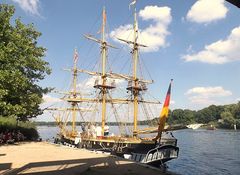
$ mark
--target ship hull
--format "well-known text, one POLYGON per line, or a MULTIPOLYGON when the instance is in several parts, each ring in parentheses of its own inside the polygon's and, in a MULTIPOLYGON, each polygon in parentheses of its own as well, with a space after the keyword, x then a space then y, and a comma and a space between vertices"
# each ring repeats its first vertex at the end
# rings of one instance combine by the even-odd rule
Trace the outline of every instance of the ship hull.
POLYGON ((178 157, 179 148, 177 146, 177 141, 174 137, 172 138, 162 138, 160 144, 151 140, 146 140, 129 138, 111 137, 100 137, 96 138, 80 137, 70 138, 72 137, 60 136, 62 137, 55 142, 60 142, 63 144, 80 148, 83 148, 96 151, 108 152, 112 154, 112 155, 116 155, 127 159, 157 167, 162 166, 166 162, 170 160, 175 159, 178 157))

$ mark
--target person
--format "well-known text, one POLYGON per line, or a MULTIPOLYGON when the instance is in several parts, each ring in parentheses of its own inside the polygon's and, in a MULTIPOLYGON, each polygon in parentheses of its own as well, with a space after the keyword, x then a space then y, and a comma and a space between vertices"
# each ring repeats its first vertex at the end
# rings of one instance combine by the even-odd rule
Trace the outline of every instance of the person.
POLYGON ((14 129, 11 134, 12 134, 12 140, 13 138, 15 142, 17 140, 16 135, 16 133, 14 129))
POLYGON ((4 134, 3 139, 4 143, 7 143, 8 139, 9 141, 9 136, 8 131, 7 129, 4 134))
POLYGON ((96 138, 96 129, 95 125, 91 124, 90 127, 89 132, 89 136, 93 136, 91 137, 96 138))
POLYGON ((23 141, 25 139, 24 136, 20 131, 21 130, 18 130, 17 135, 17 141, 23 141))
POLYGON ((96 130, 95 128, 96 135, 97 137, 101 137, 102 135, 102 128, 101 127, 97 125, 96 130))
POLYGON ((107 136, 109 133, 109 126, 107 125, 105 125, 104 130, 104 136, 107 136))
POLYGON ((3 137, 4 139, 4 135, 2 131, 0 134, 0 144, 2 144, 4 142, 3 137))
POLYGON ((82 123, 81 126, 82 131, 85 132, 86 131, 86 127, 84 123, 82 123))
POLYGON ((14 142, 14 141, 13 137, 12 132, 9 131, 7 134, 6 141, 7 144, 13 144, 14 142))

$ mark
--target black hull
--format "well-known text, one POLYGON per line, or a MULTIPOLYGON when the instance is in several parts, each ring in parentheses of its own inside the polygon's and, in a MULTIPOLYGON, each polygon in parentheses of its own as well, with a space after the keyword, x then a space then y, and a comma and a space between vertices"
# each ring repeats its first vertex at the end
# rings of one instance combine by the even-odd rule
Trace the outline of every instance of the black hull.
POLYGON ((112 154, 113 155, 115 155, 132 160, 153 166, 158 167, 170 160, 175 159, 178 157, 179 148, 175 145, 177 145, 177 140, 172 138, 164 139, 163 140, 161 144, 153 142, 149 141, 151 142, 136 143, 129 141, 116 141, 110 140, 112 141, 101 139, 81 139, 81 141, 77 143, 72 139, 66 138, 62 136, 57 142, 61 142, 62 144, 66 144, 80 148, 83 148, 91 150, 98 151, 108 152, 112 154))
POLYGON ((134 143, 116 142, 114 143, 110 142, 94 141, 90 141, 86 140, 84 141, 77 146, 80 148, 84 148, 88 149, 93 150, 105 151, 110 152, 113 154, 119 155, 135 153, 140 153, 145 154, 150 150, 156 147, 156 144, 154 143, 145 144, 143 143, 134 143))

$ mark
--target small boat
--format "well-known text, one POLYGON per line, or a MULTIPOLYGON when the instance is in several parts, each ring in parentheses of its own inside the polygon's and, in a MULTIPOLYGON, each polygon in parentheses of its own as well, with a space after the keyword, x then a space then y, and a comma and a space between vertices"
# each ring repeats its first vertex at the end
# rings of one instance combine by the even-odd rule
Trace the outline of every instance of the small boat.
POLYGON ((202 124, 191 124, 186 126, 187 128, 195 130, 201 127, 202 126, 204 125, 202 124))

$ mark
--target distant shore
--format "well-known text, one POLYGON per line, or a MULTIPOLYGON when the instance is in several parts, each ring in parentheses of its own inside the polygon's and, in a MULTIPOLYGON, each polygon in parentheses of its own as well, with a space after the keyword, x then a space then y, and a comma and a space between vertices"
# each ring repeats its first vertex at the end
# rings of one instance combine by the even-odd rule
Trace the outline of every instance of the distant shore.
POLYGON ((0 174, 47 174, 51 175, 56 174, 65 174, 72 175, 70 174, 93 175, 104 175, 111 174, 120 175, 122 174, 127 175, 131 175, 135 174, 140 175, 150 174, 152 175, 156 174, 161 175, 162 173, 158 170, 143 166, 140 165, 131 161, 112 156, 107 155, 102 153, 97 153, 82 149, 78 149, 70 148, 62 146, 55 145, 45 142, 27 142, 14 145, 6 145, 0 146, 0 174))

